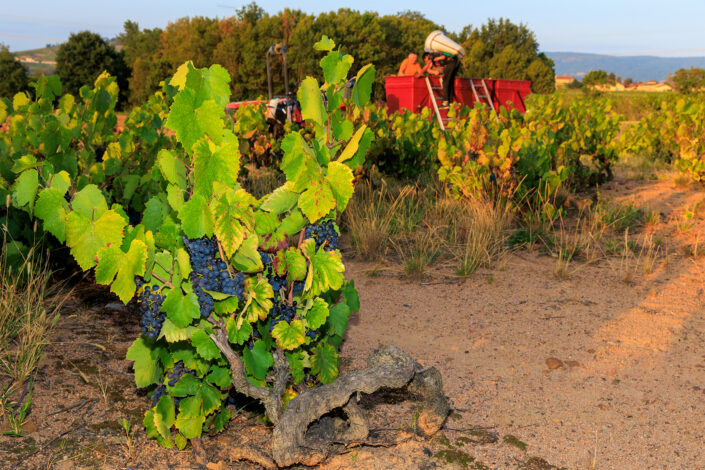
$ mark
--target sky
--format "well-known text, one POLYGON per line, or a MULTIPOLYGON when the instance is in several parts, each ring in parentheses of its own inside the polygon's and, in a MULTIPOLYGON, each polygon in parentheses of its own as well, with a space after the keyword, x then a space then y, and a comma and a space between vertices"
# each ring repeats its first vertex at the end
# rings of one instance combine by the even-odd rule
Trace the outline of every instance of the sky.
MULTIPOLYGON (((541 50, 547 52, 578 52, 614 55, 653 55, 671 57, 705 56, 705 0, 699 0, 611 0, 584 0, 579 2, 572 0, 492 0, 480 1, 416 0, 394 1, 282 0, 273 1, 259 0, 257 4, 269 13, 276 13, 287 7, 314 14, 344 8, 390 14, 405 10, 420 12, 449 31, 459 31, 466 25, 480 26, 490 18, 506 18, 515 23, 524 23, 535 33, 541 50)), ((98 0, 23 0, 0 0, 0 41, 14 51, 43 47, 48 43, 59 43, 66 40, 71 33, 88 29, 110 39, 121 32, 125 20, 137 21, 142 28, 165 27, 169 22, 185 16, 228 17, 249 1, 221 0, 122 0, 109 2, 98 0)))

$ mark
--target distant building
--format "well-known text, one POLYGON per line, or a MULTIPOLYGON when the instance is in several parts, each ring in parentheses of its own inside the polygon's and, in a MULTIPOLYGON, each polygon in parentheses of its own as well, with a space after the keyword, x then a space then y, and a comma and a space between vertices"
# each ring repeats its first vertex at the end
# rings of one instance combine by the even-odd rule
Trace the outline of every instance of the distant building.
POLYGON ((576 81, 575 77, 571 76, 556 76, 555 79, 555 83, 556 87, 564 86, 568 86, 576 81))

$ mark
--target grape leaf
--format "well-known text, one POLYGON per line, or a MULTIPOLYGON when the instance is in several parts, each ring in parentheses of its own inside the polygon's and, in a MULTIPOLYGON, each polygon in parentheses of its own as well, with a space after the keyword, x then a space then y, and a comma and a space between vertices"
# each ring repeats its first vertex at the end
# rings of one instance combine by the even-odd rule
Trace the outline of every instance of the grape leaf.
POLYGON ((89 184, 84 187, 78 192, 74 196, 71 202, 71 208, 81 214, 93 220, 101 216, 108 208, 105 198, 99 188, 93 184, 89 184))
POLYGON ((283 321, 276 324, 272 331, 272 336, 276 341, 277 345, 284 350, 291 350, 296 348, 305 342, 305 333, 303 324, 301 320, 294 320, 289 323, 283 321))
POLYGON ((311 183, 310 188, 303 192, 299 198, 298 205, 304 215, 308 218, 311 223, 314 223, 325 216, 336 207, 336 200, 329 184, 327 181, 314 182, 311 183))
POLYGON ((36 202, 35 215, 42 220, 44 229, 56 237, 62 244, 65 240, 65 231, 66 217, 69 207, 63 196, 64 192, 54 187, 44 189, 40 192, 36 202))
POLYGON ((321 39, 314 44, 314 49, 320 51, 332 51, 335 47, 335 42, 326 35, 323 35, 321 39))
POLYGON ((360 69, 357 74, 355 83, 352 92, 352 100, 358 108, 362 108, 369 102, 375 77, 375 68, 373 64, 367 64, 360 69))
POLYGON ((228 338, 231 343, 235 344, 242 345, 249 339, 251 335, 253 330, 251 324, 247 322, 243 322, 238 330, 237 321, 233 317, 229 317, 226 323, 226 329, 228 333, 228 338))
POLYGON ((231 383, 231 373, 229 368, 216 366, 215 365, 211 367, 210 373, 207 377, 207 381, 212 384, 222 389, 229 387, 231 383))
POLYGON ((178 215, 182 223, 182 227, 184 232, 188 238, 193 239, 199 238, 212 233, 213 229, 213 223, 210 211, 203 196, 194 194, 190 200, 184 204, 178 215))
POLYGON ((143 214, 142 223, 148 231, 150 230, 155 233, 163 223, 163 208, 161 200, 157 196, 153 196, 146 204, 143 214))
MULTIPOLYGON (((190 324, 192 320, 200 317, 200 309, 196 293, 189 293, 184 295, 180 288, 175 288, 168 291, 161 308, 165 311, 167 316, 177 327, 184 328, 190 324)), ((204 355, 199 351, 202 356, 204 355)))
POLYGON ((97 253, 98 265, 96 268, 96 282, 100 284, 106 285, 112 282, 111 287, 111 291, 117 295, 123 303, 127 303, 132 297, 136 289, 135 280, 135 276, 143 276, 145 272, 147 253, 147 247, 145 243, 139 240, 133 240, 127 253, 123 252, 118 245, 112 245, 101 248, 97 253))
POLYGON ((170 183, 167 187, 167 201, 173 210, 178 213, 184 205, 184 191, 177 186, 170 183))
POLYGON ((29 207, 30 216, 32 213, 34 204, 34 200, 38 190, 38 172, 34 169, 29 169, 22 172, 13 185, 13 200, 16 205, 20 207, 28 205, 29 207))
POLYGON ((310 330, 316 330, 326 323, 329 313, 329 307, 327 303, 328 302, 318 297, 314 299, 313 304, 306 314, 306 319, 308 326, 310 330))
POLYGON ((196 349, 199 355, 203 358, 207 360, 219 358, 221 354, 219 349, 205 331, 197 329, 191 337, 191 343, 196 349))
POLYGON ((221 145, 216 145, 204 139, 200 140, 194 147, 194 192, 202 195, 207 198, 214 192, 213 186, 216 181, 231 189, 235 185, 240 166, 240 155, 237 140, 231 132, 221 145))
MULTIPOLYGON (((226 256, 229 258, 238 250, 244 239, 246 231, 254 229, 254 215, 252 209, 249 205, 248 194, 243 190, 236 191, 226 191, 215 203, 211 205, 211 210, 214 222, 214 232, 221 244, 226 256)), ((252 235, 256 240, 256 235, 252 235)))
MULTIPOLYGON (((315 252, 315 243, 309 243, 314 241, 310 239, 301 246, 304 254, 311 262, 311 268, 309 272, 311 277, 311 288, 314 296, 331 289, 336 290, 342 288, 344 267, 339 253, 335 251, 326 252, 323 247, 315 252)), ((307 278, 307 284, 309 283, 307 278)))
MULTIPOLYGON (((170 396, 166 395, 160 398, 156 407, 151 410, 154 429, 159 433, 159 435, 166 444, 165 447, 169 448, 173 447, 170 430, 174 423, 175 413, 174 408, 174 404, 170 396)), ((145 421, 147 420, 147 416, 145 416, 145 421)), ((146 422, 144 426, 148 426, 146 422)))
POLYGON ((360 303, 358 293, 354 285, 354 280, 350 280, 345 282, 343 288, 343 295, 345 303, 346 303, 352 312, 358 312, 360 308, 360 303))
POLYGON ((193 396, 182 399, 179 405, 179 413, 176 419, 175 424, 176 428, 181 432, 186 439, 191 439, 200 437, 203 425, 205 421, 205 416, 202 410, 202 402, 201 398, 193 396))
POLYGON ((258 279, 250 277, 245 280, 244 289, 246 297, 246 320, 251 323, 259 319, 264 320, 267 316, 273 305, 272 299, 274 295, 273 289, 270 283, 265 279, 258 279))
POLYGON ((330 309, 328 320, 329 329, 331 333, 342 337, 347 328, 348 320, 350 313, 350 309, 346 303, 339 303, 330 309))
POLYGON ((267 349, 265 343, 261 340, 256 340, 251 350, 248 348, 244 348, 243 353, 243 361, 245 365, 247 373, 251 375, 256 379, 260 381, 264 381, 269 369, 274 363, 272 355, 267 349))
POLYGON ((171 151, 163 148, 159 153, 157 159, 158 165, 161 172, 165 179, 170 183, 175 185, 179 188, 186 188, 186 170, 183 163, 177 159, 171 151))
POLYGON ((66 219, 66 243, 82 270, 87 270, 96 265, 96 256, 99 250, 109 244, 114 244, 119 246, 123 236, 123 229, 126 224, 124 219, 115 211, 107 210, 97 220, 93 221, 78 211, 70 212, 66 219))
POLYGON ((304 369, 305 365, 306 353, 302 351, 295 351, 293 352, 287 352, 285 353, 294 385, 297 385, 302 382, 305 377, 304 369))
POLYGON ((249 273, 259 272, 264 268, 258 251, 259 241, 257 235, 251 232, 247 232, 242 244, 231 260, 233 267, 240 272, 249 273))
MULTIPOLYGON (((337 51, 331 51, 326 56, 321 59, 320 64, 324 74, 325 82, 329 84, 335 84, 345 79, 349 70, 353 63, 353 57, 348 54, 344 55, 337 51)), ((333 108, 328 108, 332 110, 333 108)))
POLYGON ((309 120, 321 126, 327 121, 328 117, 325 107, 322 100, 321 91, 319 87, 318 82, 315 78, 308 77, 301 82, 297 95, 297 97, 301 105, 301 112, 303 120, 309 120))
POLYGON ((135 383, 138 388, 143 388, 159 382, 162 377, 162 369, 159 360, 159 347, 151 343, 147 343, 143 337, 139 337, 133 343, 127 351, 126 359, 134 362, 133 367, 135 374, 135 383))
POLYGON ((288 182, 276 189, 266 197, 260 207, 261 209, 278 215, 286 212, 290 210, 294 207, 299 196, 298 193, 293 191, 293 183, 288 182))
POLYGON ((184 328, 177 327, 169 318, 165 318, 162 327, 160 334, 160 338, 163 337, 165 338, 167 342, 172 343, 180 341, 184 341, 188 340, 196 329, 195 327, 191 326, 184 328))
POLYGON ((186 87, 196 89, 196 102, 202 102, 208 100, 212 100, 216 102, 218 106, 224 108, 229 101, 230 95, 230 90, 229 83, 231 79, 227 70, 218 64, 214 64, 210 68, 197 70, 187 74, 186 87))
POLYGON ((347 165, 337 162, 331 162, 328 166, 328 173, 326 177, 329 183, 337 204, 337 211, 343 212, 354 191, 353 182, 354 177, 352 171, 347 165))
POLYGON ((327 384, 333 382, 338 375, 338 353, 334 347, 326 343, 320 343, 313 351, 311 358, 311 373, 317 376, 322 383, 327 384))
POLYGON ((175 132, 176 138, 183 145, 187 152, 191 152, 195 143, 205 135, 215 142, 220 142, 222 137, 223 119, 225 112, 224 107, 218 105, 214 100, 207 100, 199 103, 195 90, 185 88, 176 95, 170 109, 167 119, 167 127, 175 132))
POLYGON ((307 272, 307 266, 306 259, 299 250, 293 247, 289 247, 286 251, 283 252, 284 262, 286 266, 286 270, 289 274, 288 278, 292 281, 299 281, 304 280, 307 272))

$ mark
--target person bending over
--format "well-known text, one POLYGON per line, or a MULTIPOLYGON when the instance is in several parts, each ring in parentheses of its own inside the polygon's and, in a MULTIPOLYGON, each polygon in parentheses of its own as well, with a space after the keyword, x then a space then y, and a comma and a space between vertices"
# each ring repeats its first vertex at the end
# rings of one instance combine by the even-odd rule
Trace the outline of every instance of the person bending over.
POLYGON ((449 53, 443 52, 441 56, 443 68, 443 88, 442 92, 443 94, 443 101, 442 106, 447 107, 454 97, 455 93, 454 85, 455 83, 455 78, 460 67, 460 61, 457 55, 453 55, 449 53))

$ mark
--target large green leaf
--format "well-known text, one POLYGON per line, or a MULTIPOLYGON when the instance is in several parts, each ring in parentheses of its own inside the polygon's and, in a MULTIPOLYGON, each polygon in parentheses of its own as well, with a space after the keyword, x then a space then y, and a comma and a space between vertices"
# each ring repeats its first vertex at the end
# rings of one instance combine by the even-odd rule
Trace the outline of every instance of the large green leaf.
POLYGON ((195 143, 205 135, 215 142, 220 142, 222 137, 223 121, 225 109, 213 100, 208 100, 200 102, 196 92, 190 88, 185 88, 177 94, 171 106, 167 121, 167 127, 175 132, 177 140, 182 143, 187 152, 191 151, 195 143))
POLYGON ((288 182, 276 189, 266 197, 260 207, 263 210, 271 212, 278 215, 287 212, 295 206, 299 196, 297 192, 293 191, 293 183, 288 182))
POLYGON ((174 288, 168 292, 162 306, 162 311, 165 311, 168 317, 177 327, 184 328, 190 324, 192 320, 200 317, 200 309, 197 295, 193 293, 184 294, 180 288, 174 288))
POLYGON ((325 57, 321 59, 320 64, 323 71, 326 83, 331 84, 335 84, 346 79, 349 70, 353 63, 353 57, 347 54, 345 56, 338 51, 330 51, 325 57))
POLYGON ((190 439, 200 437, 203 425, 205 421, 205 416, 202 410, 202 401, 200 397, 193 397, 183 398, 179 405, 179 413, 176 419, 175 424, 176 428, 182 433, 185 438, 190 439))
POLYGON ((66 220, 66 243, 81 268, 86 271, 95 265, 98 251, 107 245, 112 244, 119 246, 123 236, 123 229, 127 223, 116 211, 108 210, 101 215, 97 220, 93 221, 86 216, 76 211, 69 213, 66 220))
POLYGON ((301 111, 303 119, 311 121, 321 126, 327 121, 328 117, 322 98, 321 91, 319 87, 318 82, 315 78, 308 77, 302 81, 297 94, 298 99, 301 104, 301 111))
POLYGON ((134 362, 133 367, 135 375, 135 383, 138 388, 143 388, 159 382, 162 377, 162 369, 159 360, 160 348, 153 343, 147 343, 142 337, 138 337, 133 343, 127 351, 126 359, 134 362))
POLYGON ((353 181, 354 177, 352 171, 347 165, 337 162, 331 162, 328 166, 328 173, 326 177, 329 183, 337 204, 337 209, 339 212, 343 212, 352 195, 354 190, 353 181))
POLYGON ((229 190, 224 193, 215 203, 211 205, 211 210, 214 222, 214 232, 220 242, 224 252, 229 259, 238 249, 242 243, 246 232, 254 230, 254 214, 250 204, 252 199, 246 191, 242 190, 235 191, 229 190))
POLYGON ((360 69, 356 77, 356 81, 352 91, 352 99, 358 108, 361 108, 369 102, 375 75, 375 69, 373 64, 367 64, 360 69))
POLYGON ((16 205, 20 207, 27 205, 31 215, 34 204, 34 200, 38 190, 38 171, 32 168, 21 173, 13 185, 13 200, 16 205))
POLYGON ((217 346, 204 330, 197 329, 191 337, 191 343, 196 349, 199 355, 206 360, 216 359, 220 357, 221 353, 217 346))
POLYGON ((298 206, 311 223, 315 223, 333 210, 336 206, 336 199, 329 183, 325 180, 317 182, 313 182, 309 188, 301 194, 298 202, 298 206))
POLYGON ((218 145, 203 139, 199 141, 194 148, 194 192, 208 198, 213 192, 213 186, 216 181, 228 187, 233 187, 237 181, 240 163, 240 157, 237 140, 230 132, 228 138, 218 145))
POLYGON ((305 333, 303 324, 301 320, 294 320, 289 323, 283 321, 276 324, 272 331, 272 336, 276 341, 279 347, 285 350, 293 350, 305 342, 305 333))
POLYGON ((176 158, 172 151, 165 149, 159 151, 157 162, 160 170, 166 180, 180 188, 186 188, 186 169, 183 163, 176 158))
POLYGON ((306 320, 308 324, 309 329, 316 330, 326 323, 329 313, 329 308, 327 303, 323 299, 319 298, 315 298, 313 304, 306 314, 306 320))
POLYGON ((65 233, 66 217, 69 207, 63 196, 64 192, 56 188, 46 188, 41 191, 37 199, 35 210, 35 215, 43 221, 43 225, 45 230, 53 235, 62 243, 65 241, 65 233))
POLYGON ((273 365, 273 357, 262 340, 256 340, 251 350, 248 348, 243 349, 243 361, 245 365, 247 373, 251 375, 259 381, 264 381, 268 371, 273 365))
POLYGON ((322 383, 327 384, 333 382, 338 375, 338 353, 334 347, 326 343, 320 343, 313 351, 311 358, 311 373, 317 376, 322 383))
POLYGON ((98 261, 98 265, 96 268, 96 283, 107 285, 112 282, 111 287, 111 291, 117 295, 123 303, 127 303, 132 297, 136 289, 135 280, 135 276, 143 276, 145 273, 147 254, 147 247, 145 243, 140 240, 133 240, 127 253, 123 252, 118 245, 112 245, 101 248, 97 253, 98 261))
POLYGON ((212 233, 213 229, 213 224, 211 212, 204 197, 195 193, 190 200, 185 203, 179 212, 179 219, 181 220, 183 230, 187 237, 192 239, 199 238, 212 233))

